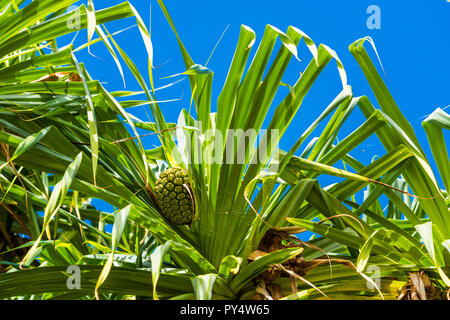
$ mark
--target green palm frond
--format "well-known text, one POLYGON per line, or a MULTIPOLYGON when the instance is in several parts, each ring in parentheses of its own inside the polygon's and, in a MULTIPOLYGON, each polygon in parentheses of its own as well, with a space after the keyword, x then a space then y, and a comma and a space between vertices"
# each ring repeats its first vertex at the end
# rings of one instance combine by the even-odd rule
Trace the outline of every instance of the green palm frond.
MULTIPOLYGON (((195 62, 186 49, 162 0, 157 0, 176 36, 186 68, 181 74, 189 78, 193 110, 182 110, 176 123, 167 123, 159 106, 151 68, 153 51, 149 32, 134 8, 127 2, 94 13, 92 2, 77 9, 79 27, 88 30, 90 44, 102 40, 113 57, 123 78, 122 59, 141 87, 142 92, 109 92, 89 75, 83 64, 76 59, 73 47, 57 48, 55 38, 74 31, 66 23, 74 12, 64 12, 73 1, 35 1, 21 9, 1 4, 5 9, 0 17, 0 71, 0 142, 4 149, 0 156, 0 194, 4 206, 14 206, 29 230, 31 241, 21 247, 30 250, 23 260, 10 262, 7 273, 0 275, 0 298, 34 295, 43 298, 126 298, 130 296, 159 299, 249 299, 257 294, 295 299, 361 299, 396 298, 397 291, 407 282, 409 272, 424 270, 443 287, 448 287, 450 223, 448 190, 442 190, 411 126, 402 114, 363 47, 364 38, 349 46, 370 84, 381 107, 377 110, 366 96, 354 97, 343 65, 335 51, 323 44, 317 46, 303 31, 291 26, 284 32, 268 24, 257 47, 256 35, 250 27, 242 26, 225 83, 218 97, 212 97, 213 71, 195 62), (190 225, 172 225, 160 212, 153 192, 158 176, 168 167, 183 167, 189 172, 197 219, 190 225), (301 115, 301 106, 316 80, 333 59, 343 88, 289 150, 279 150, 278 145, 295 116, 301 115), (135 64, 104 26, 105 22, 135 16, 148 55, 150 75, 148 81, 144 79, 135 64), (354 149, 375 133, 387 153, 366 166, 350 155, 354 149), (294 84, 288 86, 282 80, 291 60, 297 58, 297 47, 304 43, 313 56, 294 84), (80 266, 83 289, 74 292, 67 287, 67 266, 80 266), (358 108, 366 119, 356 130, 341 137, 349 116, 358 108), (129 107, 149 104, 154 122, 145 122, 132 115, 129 107), (157 135, 161 143, 155 150, 144 148, 138 129, 157 135), (101 199, 116 208, 113 214, 98 211, 85 204, 90 199, 101 199), (306 244, 289 235, 306 230, 316 233, 306 244), (322 187, 317 180, 323 175, 338 177, 341 182, 322 187), (277 232, 285 237, 283 241, 266 244, 269 235, 277 232), (380 198, 383 193, 389 199, 388 210, 383 210, 380 198), (7 28, 8 22, 21 16, 19 27, 7 28), (125 99, 144 92, 146 99, 141 101, 125 99), (287 86, 290 90, 279 102, 275 98, 287 86), (377 279, 368 276, 373 267, 378 267, 377 279), (270 271, 283 275, 267 281, 270 271), (44 45, 51 46, 51 53, 43 54, 44 45), (362 192, 365 197, 359 205, 356 200, 362 192), (112 232, 105 231, 105 224, 112 226, 112 232), (340 161, 344 162, 345 169, 337 168, 340 161), (94 30, 100 38, 91 40, 94 30), (286 268, 294 263, 296 272, 286 268), (28 270, 17 270, 19 263, 28 270), (250 62, 252 47, 256 50, 250 62)), ((444 187, 448 189, 450 165, 442 131, 450 127, 448 114, 439 109, 423 122, 444 187)), ((21 225, 17 220, 13 228, 20 229, 21 225)))

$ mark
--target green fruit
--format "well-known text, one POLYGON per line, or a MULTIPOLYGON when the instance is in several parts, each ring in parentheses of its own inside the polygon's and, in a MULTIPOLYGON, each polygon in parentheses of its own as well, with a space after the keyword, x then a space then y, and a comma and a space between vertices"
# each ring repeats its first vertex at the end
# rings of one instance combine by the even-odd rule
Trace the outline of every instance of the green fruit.
POLYGON ((155 196, 157 204, 162 214, 171 224, 180 225, 190 224, 194 217, 194 210, 193 205, 192 192, 190 187, 188 171, 182 168, 169 168, 160 174, 160 176, 155 185, 155 196))

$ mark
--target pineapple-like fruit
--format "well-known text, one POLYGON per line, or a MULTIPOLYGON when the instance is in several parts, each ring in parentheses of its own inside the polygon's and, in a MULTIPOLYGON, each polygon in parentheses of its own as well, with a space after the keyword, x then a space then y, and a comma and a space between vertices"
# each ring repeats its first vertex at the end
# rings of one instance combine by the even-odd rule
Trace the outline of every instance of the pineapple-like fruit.
POLYGON ((160 209, 162 214, 171 224, 180 225, 189 225, 192 221, 194 217, 194 212, 192 194, 189 181, 188 171, 182 168, 170 168, 161 173, 155 185, 155 196, 157 204, 160 209))

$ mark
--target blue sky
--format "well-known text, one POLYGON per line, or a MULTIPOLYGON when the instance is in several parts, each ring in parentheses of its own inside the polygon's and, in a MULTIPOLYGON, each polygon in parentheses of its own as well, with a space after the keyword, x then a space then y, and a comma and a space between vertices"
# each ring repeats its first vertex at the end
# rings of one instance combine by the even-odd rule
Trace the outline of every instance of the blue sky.
MULTIPOLYGON (((317 45, 324 43, 336 51, 343 63, 355 96, 367 95, 375 105, 378 105, 362 72, 347 47, 359 38, 369 36, 373 38, 387 75, 386 82, 397 103, 414 128, 420 141, 429 155, 429 147, 421 123, 425 116, 438 107, 444 108, 450 104, 450 58, 450 3, 445 0, 419 1, 398 0, 394 1, 366 0, 340 1, 327 0, 319 1, 268 1, 264 0, 236 1, 208 1, 202 0, 182 1, 166 0, 165 3, 184 43, 195 63, 204 64, 225 28, 229 27, 208 65, 214 72, 213 99, 213 109, 227 74, 239 33, 240 25, 245 24, 254 30, 259 42, 267 23, 285 31, 290 24, 300 29, 310 36, 317 45), (369 5, 377 5, 381 11, 381 29, 368 29, 366 22, 370 15, 366 12, 369 5)), ((161 79, 185 71, 175 38, 156 1, 151 1, 151 20, 150 15, 150 1, 132 0, 130 2, 138 11, 147 24, 151 21, 152 40, 154 48, 154 74, 156 87, 165 85, 179 78, 161 79)), ((342 89, 334 62, 328 65, 305 99, 301 108, 281 142, 281 148, 288 149, 303 131, 321 112, 342 89)), ((77 54, 78 60, 84 62, 91 76, 105 83, 105 87, 111 91, 124 89, 122 80, 113 60, 102 44, 97 44, 90 49, 98 58, 89 55, 86 50, 77 54)), ((135 62, 144 77, 148 79, 146 52, 137 28, 135 27, 115 36, 115 40, 135 62)), ((176 121, 181 108, 189 108, 190 94, 187 80, 157 94, 157 100, 175 99, 184 96, 180 101, 160 104, 167 121, 176 121)), ((368 164, 373 156, 385 154, 374 136, 350 153, 368 164)), ((299 58, 304 62, 292 61, 283 80, 292 85, 311 57, 303 43, 299 48, 299 58)), ((338 137, 343 137, 361 125, 365 118, 356 110, 338 137)), ((116 31, 135 24, 135 19, 130 18, 107 24, 109 32, 116 31)), ((128 90, 141 90, 131 74, 126 70, 125 78, 128 90)), ((123 2, 114 0, 94 0, 96 10, 123 2)), ((143 120, 148 120, 142 109, 134 108, 132 112, 143 120)), ((78 35, 75 44, 86 42, 86 31, 78 35)), ((276 98, 274 105, 289 91, 286 87, 276 98)), ((145 142, 148 147, 158 142, 148 137, 145 142)), ((61 45, 70 40, 71 36, 62 40, 61 45)), ((375 58, 371 49, 367 50, 375 58)))

